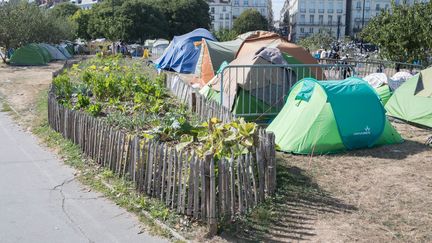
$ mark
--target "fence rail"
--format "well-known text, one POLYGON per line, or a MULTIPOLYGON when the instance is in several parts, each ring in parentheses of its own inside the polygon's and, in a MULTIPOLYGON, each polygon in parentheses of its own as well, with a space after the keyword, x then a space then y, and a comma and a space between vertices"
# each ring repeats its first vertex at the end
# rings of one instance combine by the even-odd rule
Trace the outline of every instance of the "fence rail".
MULTIPOLYGON (((380 60, 351 60, 347 59, 349 60, 344 60, 347 64, 355 68, 357 76, 364 77, 370 74, 375 73, 384 73, 390 77, 396 73, 400 71, 413 72, 418 72, 425 68, 422 65, 406 63, 380 60)), ((319 59, 320 64, 336 64, 341 63, 341 60, 337 59, 319 59)))
POLYGON ((137 191, 144 194, 161 200, 168 207, 177 212, 208 223, 210 231, 214 233, 215 228, 220 219, 233 217, 246 213, 267 197, 274 193, 276 184, 275 148, 274 135, 260 128, 255 139, 258 146, 248 153, 237 158, 216 160, 209 152, 203 159, 198 157, 193 151, 185 150, 178 151, 175 147, 158 141, 128 134, 110 125, 103 119, 93 117, 83 112, 68 109, 58 103, 52 88, 48 97, 48 120, 51 128, 60 133, 64 138, 69 139, 80 147, 83 153, 91 158, 97 163, 111 170, 120 176, 127 177, 135 183, 137 191))

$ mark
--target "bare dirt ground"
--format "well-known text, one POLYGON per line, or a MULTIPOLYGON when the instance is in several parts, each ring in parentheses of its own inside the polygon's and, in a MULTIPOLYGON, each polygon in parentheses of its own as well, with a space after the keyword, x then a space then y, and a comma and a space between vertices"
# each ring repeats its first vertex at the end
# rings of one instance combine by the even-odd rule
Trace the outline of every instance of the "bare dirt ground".
POLYGON ((35 114, 35 109, 37 98, 42 90, 47 90, 52 80, 52 73, 62 67, 63 62, 53 62, 46 66, 32 67, 18 67, 8 66, 4 64, 0 64, 0 99, 5 99, 15 111, 19 113, 21 117, 20 121, 24 124, 30 124, 35 114))
POLYGON ((404 124, 393 123, 406 140, 403 144, 386 146, 371 149, 355 151, 343 154, 310 157, 278 153, 278 192, 274 201, 253 213, 243 222, 232 229, 225 237, 230 240, 241 241, 287 242, 299 241, 330 242, 432 242, 432 148, 423 144, 428 136, 432 135, 432 131, 428 131, 404 124))
MULTIPOLYGON (((289 242, 298 241, 327 242, 432 242, 432 149, 423 144, 432 132, 399 123, 393 123, 406 140, 403 144, 387 146, 335 155, 317 156, 300 156, 278 153, 278 193, 273 201, 256 209, 248 218, 238 223, 230 225, 229 230, 225 230, 215 241, 238 241, 289 242)), ((42 67, 10 67, 0 64, 0 97, 6 100, 27 121, 32 121, 37 98, 40 91, 47 90, 51 81, 51 73, 61 67, 62 63, 58 62, 42 67)))

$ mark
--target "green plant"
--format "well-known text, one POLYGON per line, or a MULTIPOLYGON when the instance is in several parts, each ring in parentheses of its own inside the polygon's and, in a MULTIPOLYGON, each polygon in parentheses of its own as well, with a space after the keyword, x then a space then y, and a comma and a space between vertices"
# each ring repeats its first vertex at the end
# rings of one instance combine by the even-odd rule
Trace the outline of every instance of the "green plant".
POLYGON ((90 105, 90 98, 87 96, 82 94, 78 94, 77 97, 77 103, 76 103, 74 108, 77 109, 84 109, 90 105))
POLYGON ((95 104, 91 104, 86 110, 87 112, 93 116, 97 116, 101 113, 102 109, 102 108, 101 104, 97 103, 95 104))

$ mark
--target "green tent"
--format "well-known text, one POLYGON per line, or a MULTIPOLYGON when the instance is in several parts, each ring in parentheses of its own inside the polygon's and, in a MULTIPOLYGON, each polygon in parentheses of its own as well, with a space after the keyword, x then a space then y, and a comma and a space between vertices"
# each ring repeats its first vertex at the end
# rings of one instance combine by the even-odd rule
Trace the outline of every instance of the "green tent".
POLYGON ((387 105, 386 104, 392 95, 392 93, 389 86, 387 85, 383 85, 381 86, 375 89, 375 90, 379 96, 381 101, 383 105, 387 105))
POLYGON ((33 45, 37 46, 40 50, 40 51, 44 57, 44 58, 47 63, 53 60, 53 58, 48 50, 44 45, 40 44, 30 44, 33 45))
POLYGON ((276 142, 282 151, 303 154, 320 154, 333 153, 362 148, 367 148, 379 145, 399 143, 403 141, 401 137, 386 118, 384 109, 377 95, 371 86, 361 79, 353 77, 342 81, 320 81, 310 78, 306 78, 298 82, 291 90, 284 108, 266 130, 275 133, 276 142))
POLYGON ((14 53, 10 60, 10 64, 13 65, 18 65, 29 66, 36 65, 46 65, 48 61, 46 59, 40 47, 35 44, 29 44, 24 46, 17 49, 14 53))
POLYGON ((388 115, 394 117, 416 124, 432 128, 432 68, 429 68, 422 71, 418 74, 410 78, 397 89, 389 100, 385 107, 388 115))

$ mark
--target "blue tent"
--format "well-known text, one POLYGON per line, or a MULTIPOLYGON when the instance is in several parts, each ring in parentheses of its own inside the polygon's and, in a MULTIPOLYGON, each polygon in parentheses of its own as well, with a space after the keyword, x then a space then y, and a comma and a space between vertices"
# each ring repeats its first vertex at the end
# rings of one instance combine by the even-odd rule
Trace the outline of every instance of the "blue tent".
POLYGON ((202 38, 215 41, 216 40, 213 36, 209 31, 205 29, 200 28, 181 36, 175 36, 171 43, 166 50, 162 56, 157 60, 155 62, 158 68, 168 70, 173 70, 180 73, 190 73, 194 72, 199 57, 201 45, 195 45, 195 42, 202 41, 202 38))

